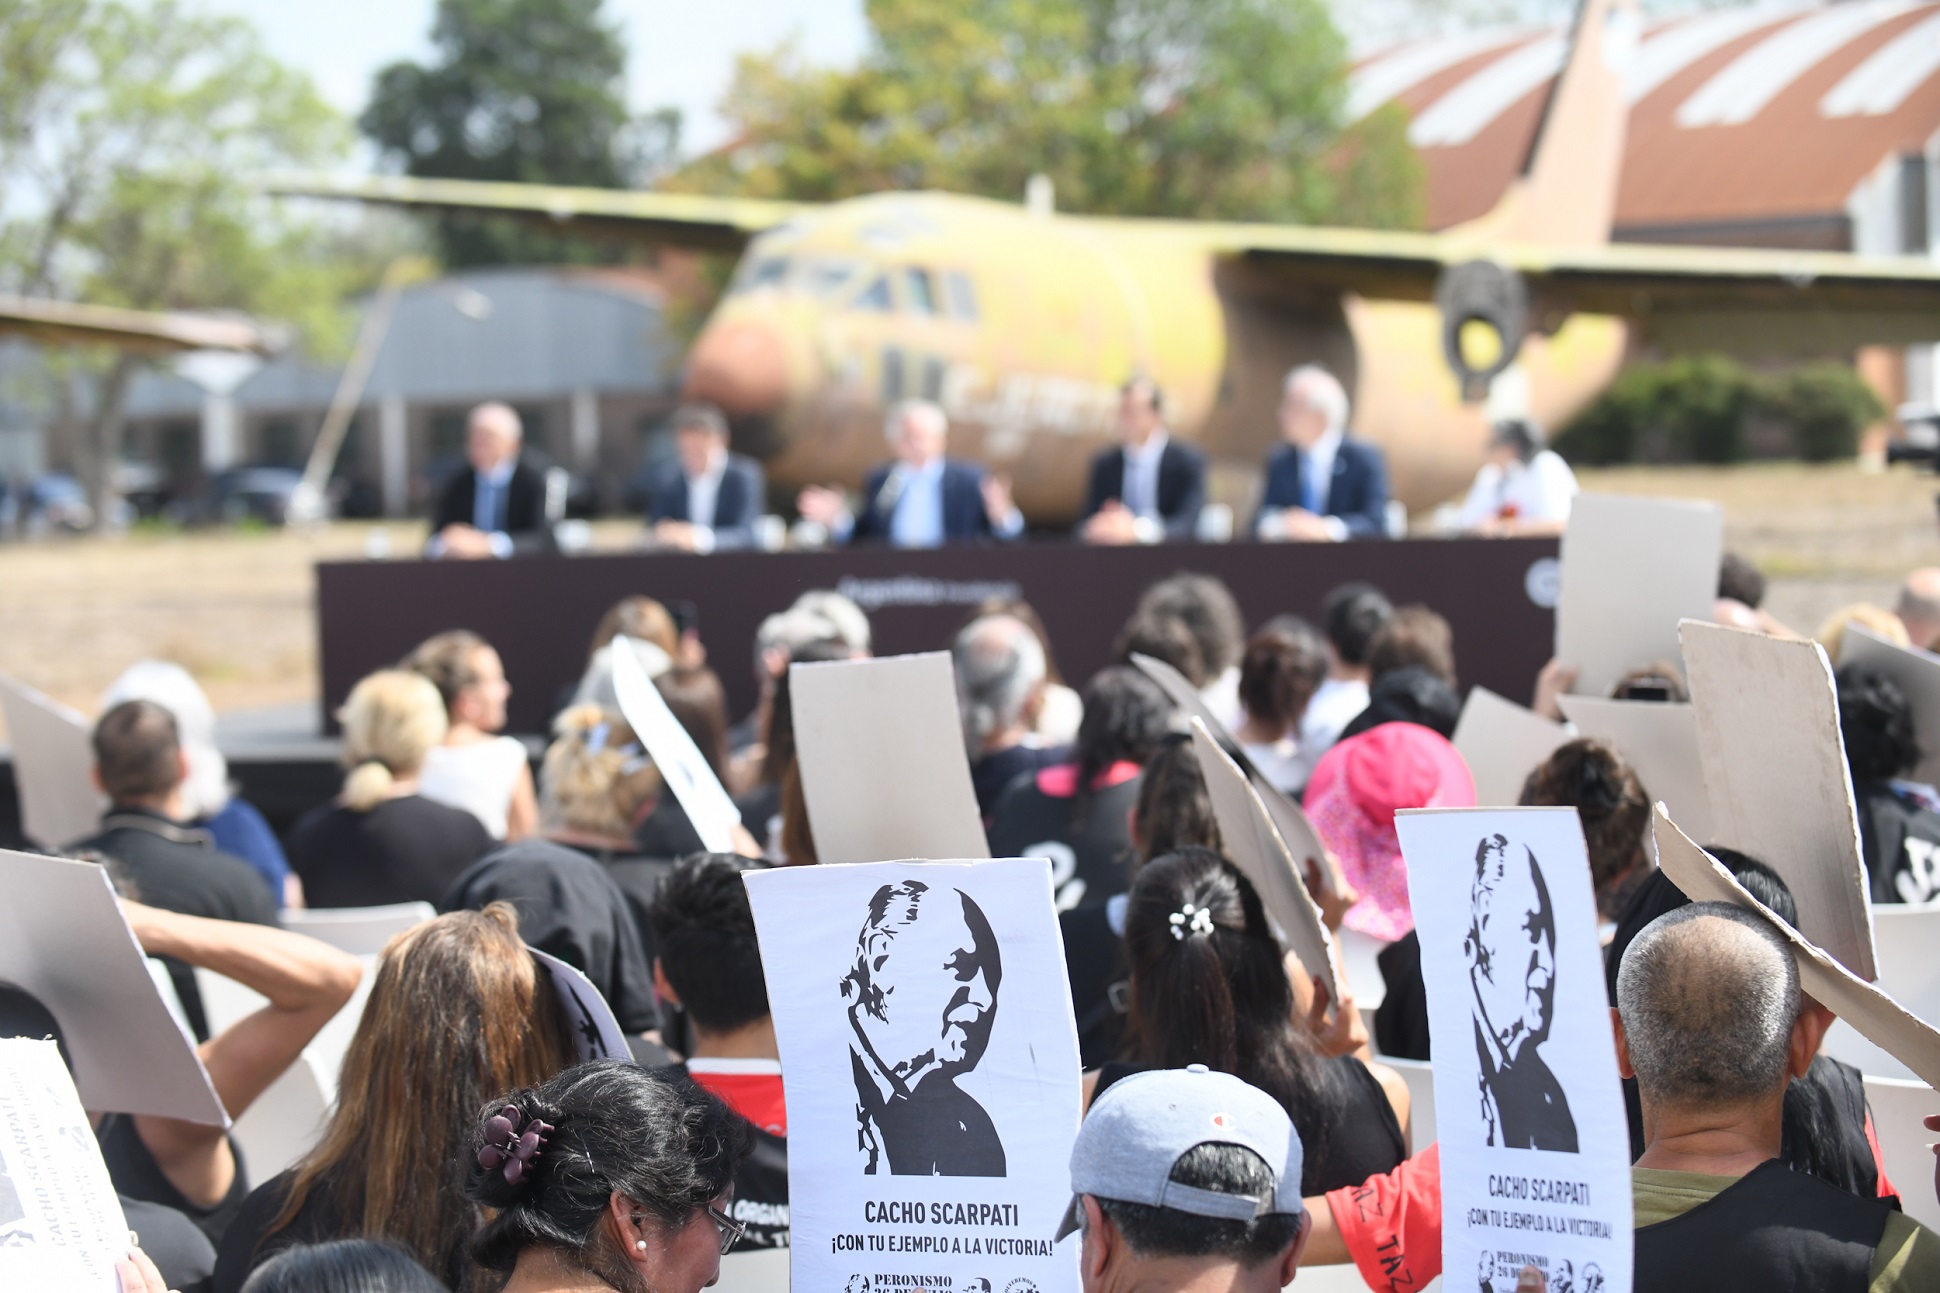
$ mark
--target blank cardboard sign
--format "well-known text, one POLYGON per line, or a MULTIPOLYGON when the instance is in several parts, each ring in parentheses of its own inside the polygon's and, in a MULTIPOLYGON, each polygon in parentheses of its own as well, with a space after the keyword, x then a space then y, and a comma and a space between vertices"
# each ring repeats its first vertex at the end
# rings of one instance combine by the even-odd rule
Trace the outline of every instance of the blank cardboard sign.
POLYGON ((1624 674, 1633 669, 1677 658, 1679 620, 1708 617, 1714 604, 1723 542, 1723 514, 1715 504, 1678 500, 1587 494, 1577 496, 1560 547, 1561 589, 1556 614, 1556 658, 1579 670, 1572 692, 1607 697, 1624 674))
POLYGON ((1518 805, 1522 788, 1529 774, 1570 737, 1565 727, 1478 685, 1469 691, 1451 741, 1470 769, 1476 787, 1476 807, 1510 807, 1518 805))
POLYGON ((1701 840, 1711 840, 1715 830, 1697 739, 1695 709, 1689 704, 1614 700, 1577 696, 1560 697, 1561 708, 1582 737, 1597 740, 1613 747, 1631 765, 1650 799, 1667 803, 1674 818, 1701 840))
POLYGON ((10 900, 0 904, 0 981, 17 985, 37 998, 59 1021, 83 1101, 89 1110, 169 1117, 227 1127, 228 1118, 190 1041, 165 1006, 145 957, 116 902, 105 870, 99 865, 0 850, 0 877, 10 900))
MULTIPOLYGON (((732 828, 741 822, 739 811, 691 737, 668 706, 641 662, 637 650, 625 649, 611 653, 614 691, 623 716, 639 739, 709 852, 730 853, 735 851, 732 828)), ((629 647, 637 645, 630 638, 619 641, 629 647)))
POLYGON ((1814 641, 1790 640, 1688 620, 1680 627, 1715 842, 1746 853, 1772 866, 1785 881, 1797 902, 1801 933, 1863 979, 1876 979, 1875 958, 1857 814, 1843 748, 1832 671, 1822 648, 1814 641))
POLYGON ((1931 785, 1940 783, 1940 656, 1915 648, 1901 647, 1856 624, 1847 627, 1842 646, 1840 665, 1859 665, 1876 671, 1897 682, 1912 707, 1917 737, 1923 753, 1910 778, 1931 785))
POLYGON ((1726 901, 1761 914, 1789 944, 1798 968, 1801 989, 1936 1089, 1940 1089, 1940 1032, 1907 1011, 1883 991, 1859 977, 1765 907, 1739 883, 1733 875, 1676 826, 1661 803, 1656 806, 1654 824, 1661 868, 1691 901, 1726 901))
POLYGON ((1324 983, 1332 1001, 1340 1001, 1333 943, 1294 860, 1261 801, 1236 763, 1226 755, 1201 719, 1191 723, 1195 749, 1226 855, 1255 888, 1283 946, 1295 953, 1312 978, 1324 983))
POLYGON ((12 754, 13 773, 19 794, 24 834, 42 847, 57 848, 92 834, 97 829, 106 801, 92 783, 93 758, 89 725, 83 715, 0 673, 0 711, 4 712, 12 754))
POLYGON ((790 697, 804 793, 817 854, 822 863, 854 863, 912 859, 978 859, 990 854, 972 786, 955 693, 954 670, 947 652, 790 666, 790 697))

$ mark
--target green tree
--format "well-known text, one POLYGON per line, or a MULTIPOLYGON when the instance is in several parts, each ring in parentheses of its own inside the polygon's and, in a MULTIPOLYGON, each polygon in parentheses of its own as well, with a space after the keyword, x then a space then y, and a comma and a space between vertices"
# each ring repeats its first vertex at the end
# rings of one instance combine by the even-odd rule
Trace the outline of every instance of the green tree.
POLYGON ((1385 111, 1352 126, 1344 122, 1347 51, 1321 0, 868 0, 871 50, 853 71, 803 67, 790 48, 742 60, 725 106, 738 142, 685 167, 673 183, 684 189, 824 201, 887 188, 940 188, 1017 200, 1032 173, 1051 176, 1062 208, 1086 213, 1412 225, 1419 222, 1421 178, 1399 111, 1385 111))
MULTIPOLYGON (((115 0, 0 0, 0 290, 143 309, 229 309, 293 323, 307 339, 327 350, 342 334, 342 293, 358 283, 363 267, 340 254, 342 233, 313 226, 251 192, 249 177, 270 168, 324 164, 342 156, 349 135, 306 77, 273 61, 252 27, 240 19, 203 15, 170 0, 136 6, 115 0)), ((111 467, 119 459, 123 400, 141 357, 75 352, 62 358, 55 399, 59 423, 78 428, 77 456, 100 515, 110 496, 111 467)))
MULTIPOLYGON (((625 92, 626 52, 620 32, 603 11, 603 0, 440 0, 431 35, 437 53, 429 64, 399 62, 380 70, 358 128, 409 176, 618 188, 632 187, 672 150, 678 131, 678 115, 667 110, 638 120, 629 114, 625 92)), ((456 266, 582 260, 597 253, 582 237, 563 237, 503 218, 445 216, 437 226, 445 263, 456 266)))

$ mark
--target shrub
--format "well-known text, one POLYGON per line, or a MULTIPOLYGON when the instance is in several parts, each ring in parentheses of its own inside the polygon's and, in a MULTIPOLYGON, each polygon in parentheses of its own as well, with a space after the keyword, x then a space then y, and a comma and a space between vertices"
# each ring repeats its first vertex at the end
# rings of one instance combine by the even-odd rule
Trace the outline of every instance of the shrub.
POLYGON ((1790 428, 1793 451, 1806 461, 1823 462, 1852 457, 1857 453, 1860 432, 1887 415, 1887 409, 1877 395, 1850 366, 1824 360, 1804 365, 1764 382, 1760 403, 1763 414, 1790 428))

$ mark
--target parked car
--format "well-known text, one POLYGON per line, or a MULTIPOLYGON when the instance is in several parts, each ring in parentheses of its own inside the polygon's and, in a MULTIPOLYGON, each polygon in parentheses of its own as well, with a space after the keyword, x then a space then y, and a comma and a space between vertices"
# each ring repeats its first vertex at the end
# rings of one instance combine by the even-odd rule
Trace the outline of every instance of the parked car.
POLYGON ((242 466, 217 472, 200 488, 169 506, 168 516, 185 525, 233 524, 250 519, 277 527, 287 523, 290 501, 302 479, 301 471, 279 466, 242 466))
POLYGON ((18 523, 27 534, 44 534, 52 531, 81 532, 93 527, 95 515, 84 488, 76 478, 65 473, 52 472, 41 474, 29 480, 23 489, 18 511, 18 523))

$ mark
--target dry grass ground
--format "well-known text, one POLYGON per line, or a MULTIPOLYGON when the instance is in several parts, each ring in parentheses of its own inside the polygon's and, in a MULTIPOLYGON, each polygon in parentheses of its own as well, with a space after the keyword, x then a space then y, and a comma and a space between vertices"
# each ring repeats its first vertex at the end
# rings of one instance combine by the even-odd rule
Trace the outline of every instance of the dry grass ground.
MULTIPOLYGON (((0 546, 0 668, 88 712, 119 670, 143 655, 160 655, 190 667, 222 709, 314 700, 317 687, 311 565, 318 559, 358 556, 381 529, 395 552, 413 551, 422 539, 422 526, 340 525, 315 535, 269 532, 132 536, 0 546)), ((1774 576, 1770 607, 1782 620, 1809 631, 1826 612, 1850 600, 1886 598, 1905 569, 1940 562, 1934 498, 1940 482, 1899 468, 1886 474, 1784 464, 1732 468, 1622 469, 1582 473, 1586 489, 1716 499, 1727 509, 1728 542, 1774 576)), ((616 521, 599 526, 598 546, 622 545, 633 527, 616 521)))

